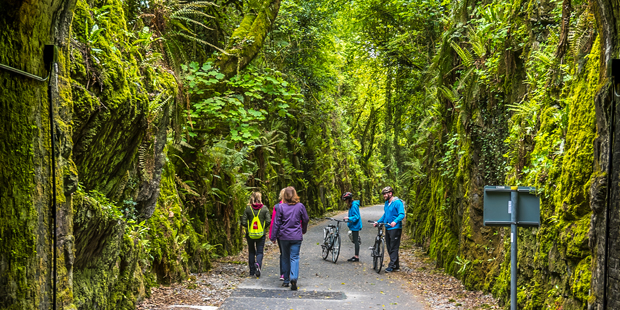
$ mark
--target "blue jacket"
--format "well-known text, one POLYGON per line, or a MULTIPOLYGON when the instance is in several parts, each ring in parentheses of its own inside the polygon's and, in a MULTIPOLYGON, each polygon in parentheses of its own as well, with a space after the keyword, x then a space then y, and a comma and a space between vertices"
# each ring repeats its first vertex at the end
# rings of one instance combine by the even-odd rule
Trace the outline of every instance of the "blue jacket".
POLYGON ((360 204, 359 200, 355 200, 354 202, 353 200, 351 207, 349 208, 348 215, 349 219, 347 224, 349 228, 349 230, 354 231, 360 231, 362 228, 362 223, 359 208, 360 204))
POLYGON ((392 203, 385 202, 384 211, 384 215, 377 221, 381 223, 385 223, 389 224, 396 221, 396 225, 393 227, 386 225, 386 230, 402 229, 402 221, 405 216, 404 206, 402 202, 399 198, 395 197, 392 203))

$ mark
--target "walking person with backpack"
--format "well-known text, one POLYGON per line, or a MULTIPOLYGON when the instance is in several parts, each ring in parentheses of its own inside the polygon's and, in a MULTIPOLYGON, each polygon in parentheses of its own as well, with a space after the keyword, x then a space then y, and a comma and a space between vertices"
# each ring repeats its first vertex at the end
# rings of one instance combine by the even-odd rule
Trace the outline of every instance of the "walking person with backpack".
POLYGON ((249 255, 248 262, 250 270, 250 276, 260 277, 264 251, 265 239, 265 234, 271 222, 271 216, 267 207, 262 204, 260 192, 252 192, 249 202, 243 214, 241 224, 246 226, 246 237, 249 255))
MULTIPOLYGON (((383 216, 377 221, 380 223, 386 223, 385 227, 387 235, 385 239, 387 248, 390 258, 390 262, 388 266, 385 270, 387 272, 392 272, 400 269, 399 262, 399 250, 402 231, 402 220, 404 219, 405 215, 403 202, 398 198, 394 196, 393 190, 389 185, 382 190, 382 194, 385 201, 383 216)), ((375 228, 378 223, 374 223, 375 228)))
MULTIPOLYGON (((279 239, 277 239, 277 243, 280 253, 279 259, 280 273, 280 280, 284 282, 284 273, 282 259, 282 250, 281 243, 279 239)), ((283 202, 283 195, 285 190, 284 188, 280 190, 279 197, 278 196, 279 203, 275 204, 272 211, 272 219, 275 219, 276 215, 277 209, 283 202)), ((269 239, 272 240, 272 230, 274 221, 272 220, 270 224, 269 233, 269 239)))
POLYGON ((359 233, 362 228, 362 224, 359 207, 361 202, 358 200, 353 200, 353 193, 347 192, 342 195, 342 199, 347 205, 349 207, 348 216, 343 219, 347 221, 347 225, 352 234, 352 238, 354 245, 355 251, 355 255, 346 261, 353 262, 359 262, 359 258, 360 240, 359 233))
POLYGON ((284 282, 282 286, 288 287, 290 283, 291 290, 297 290, 297 282, 299 275, 299 255, 303 237, 307 230, 309 219, 305 206, 301 203, 294 187, 290 186, 284 189, 283 202, 277 209, 272 230, 271 241, 275 242, 276 238, 280 240, 282 248, 282 259, 284 275, 284 282))

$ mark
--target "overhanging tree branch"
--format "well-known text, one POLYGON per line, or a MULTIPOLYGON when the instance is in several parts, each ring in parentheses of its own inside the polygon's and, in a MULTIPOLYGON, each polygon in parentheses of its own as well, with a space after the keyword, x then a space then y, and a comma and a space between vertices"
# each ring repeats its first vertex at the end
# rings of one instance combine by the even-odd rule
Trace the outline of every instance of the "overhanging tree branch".
POLYGON ((233 33, 229 41, 229 45, 226 49, 226 54, 223 54, 216 63, 220 70, 228 79, 244 68, 254 59, 261 49, 268 34, 277 16, 280 5, 280 0, 256 0, 250 2, 251 11, 245 15, 239 26, 233 33))

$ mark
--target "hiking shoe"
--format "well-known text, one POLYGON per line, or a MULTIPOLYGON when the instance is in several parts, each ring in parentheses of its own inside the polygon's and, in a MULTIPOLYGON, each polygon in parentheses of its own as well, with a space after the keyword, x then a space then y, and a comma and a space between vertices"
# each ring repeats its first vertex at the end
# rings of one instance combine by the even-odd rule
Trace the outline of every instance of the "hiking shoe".
POLYGON ((280 281, 284 281, 284 277, 282 274, 280 277, 280 281))
POLYGON ((349 262, 359 262, 359 258, 353 257, 347 260, 349 262))
POLYGON ((395 270, 391 267, 389 267, 385 269, 385 272, 388 273, 392 272, 395 270))
POLYGON ((293 291, 297 291, 298 287, 297 289, 297 280, 291 280, 291 290, 293 291))
POLYGON ((282 287, 289 287, 289 283, 284 283, 283 282, 282 287))
POLYGON ((260 277, 261 273, 261 269, 259 264, 257 262, 256 265, 256 269, 255 273, 256 277, 260 277))

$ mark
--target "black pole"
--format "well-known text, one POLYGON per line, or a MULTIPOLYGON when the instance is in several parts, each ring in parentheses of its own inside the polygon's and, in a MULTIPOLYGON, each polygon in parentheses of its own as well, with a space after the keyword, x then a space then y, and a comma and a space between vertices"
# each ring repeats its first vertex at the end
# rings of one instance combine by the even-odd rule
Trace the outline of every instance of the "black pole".
POLYGON ((615 76, 612 76, 612 82, 613 98, 610 109, 611 119, 609 128, 609 149, 608 160, 609 164, 607 178, 607 197, 605 235, 605 264, 603 280, 603 309, 607 309, 608 273, 609 263, 609 235, 610 215, 610 211, 612 204, 611 198, 612 193, 611 189, 613 180, 613 154, 615 122, 615 116, 616 96, 618 96, 615 89, 616 85, 615 76))
POLYGON ((54 76, 56 78, 50 78, 48 85, 49 120, 50 132, 51 156, 52 188, 52 197, 51 216, 53 240, 52 253, 52 307, 53 310, 57 310, 57 227, 57 204, 56 171, 56 163, 55 156, 56 152, 55 147, 55 125, 53 107, 53 87, 57 85, 58 82, 57 77, 58 73, 57 60, 57 50, 55 45, 47 45, 44 54, 44 60, 49 66, 50 71, 48 77, 54 76))
POLYGON ((511 199, 509 203, 509 212, 511 215, 511 303, 510 310, 517 310, 517 250, 518 252, 517 241, 518 234, 517 219, 518 221, 517 212, 518 208, 517 204, 518 198, 517 200, 518 191, 517 193, 518 186, 511 186, 511 199))

